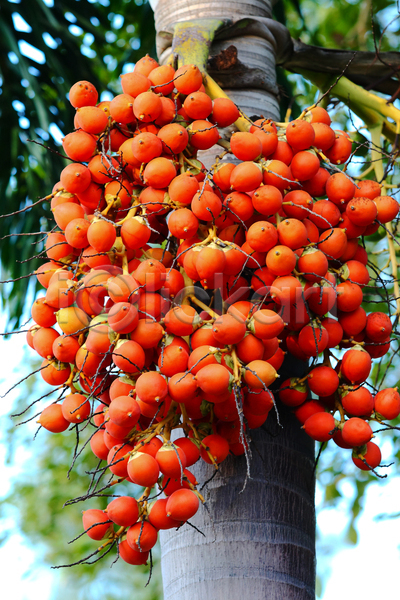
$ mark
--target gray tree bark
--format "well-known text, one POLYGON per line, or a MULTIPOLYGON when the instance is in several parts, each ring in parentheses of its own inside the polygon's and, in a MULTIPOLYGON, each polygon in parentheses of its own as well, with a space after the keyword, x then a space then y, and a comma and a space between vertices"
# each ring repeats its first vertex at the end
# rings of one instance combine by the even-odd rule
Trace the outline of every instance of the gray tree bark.
MULTIPOLYGON (((314 446, 290 411, 279 408, 280 427, 274 414, 270 414, 264 427, 251 431, 252 443, 251 478, 242 492, 246 474, 245 457, 230 457, 221 464, 219 472, 206 486, 206 504, 191 521, 204 535, 187 525, 180 529, 161 532, 162 570, 165 600, 244 600, 310 600, 315 597, 315 557, 314 446)), ((202 18, 221 17, 235 22, 244 17, 251 17, 261 24, 266 34, 257 35, 257 26, 246 36, 230 38, 229 31, 215 41, 210 50, 212 56, 232 44, 237 48, 239 61, 246 66, 248 88, 238 89, 236 77, 231 77, 237 87, 230 87, 225 75, 225 91, 249 116, 260 115, 280 120, 275 74, 276 37, 269 35, 268 24, 271 17, 271 0, 230 0, 220 1, 158 0, 155 13, 161 61, 165 61, 170 53, 168 38, 174 22, 202 18)), ((201 485, 213 475, 214 468, 200 461, 191 468, 201 485)), ((305 365, 289 359, 281 372, 281 379, 302 374, 305 365)))

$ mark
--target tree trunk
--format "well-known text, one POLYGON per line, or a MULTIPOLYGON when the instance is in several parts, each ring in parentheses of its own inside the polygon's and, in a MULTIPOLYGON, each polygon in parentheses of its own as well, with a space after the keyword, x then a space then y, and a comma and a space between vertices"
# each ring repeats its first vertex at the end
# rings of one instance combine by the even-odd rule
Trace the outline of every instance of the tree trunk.
MULTIPOLYGON (((244 457, 230 457, 222 463, 218 473, 206 486, 206 504, 191 521, 205 536, 186 524, 181 530, 161 531, 162 569, 165 600, 244 600, 310 600, 314 598, 315 562, 314 446, 290 411, 279 408, 280 427, 274 414, 270 414, 264 427, 251 431, 252 443, 251 478, 242 492, 246 476, 246 461, 244 457)), ((268 36, 247 35, 230 39, 229 32, 211 46, 210 56, 233 44, 237 48, 239 61, 245 65, 251 89, 235 89, 225 86, 225 91, 249 116, 261 115, 279 120, 275 67, 274 44, 268 36)), ((158 0, 155 12, 157 32, 171 32, 173 22, 193 19, 217 17, 234 21, 250 16, 261 23, 267 23, 271 16, 270 0, 234 0, 218 1, 158 0)), ((191 468, 200 484, 210 479, 214 471, 213 467, 200 461, 191 468)), ((281 370, 281 379, 301 374, 305 364, 289 359, 281 370)), ((161 36, 161 61, 166 60, 171 51, 165 44, 166 34, 161 36)))

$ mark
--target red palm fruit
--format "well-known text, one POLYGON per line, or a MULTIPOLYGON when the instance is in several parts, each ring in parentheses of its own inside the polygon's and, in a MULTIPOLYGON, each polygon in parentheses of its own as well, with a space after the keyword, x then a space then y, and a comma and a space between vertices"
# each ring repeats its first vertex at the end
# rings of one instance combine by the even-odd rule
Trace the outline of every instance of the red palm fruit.
POLYGON ((298 302, 301 297, 303 292, 301 282, 295 277, 289 275, 287 276, 277 277, 274 281, 271 287, 271 296, 274 301, 282 306, 284 306, 298 302))
POLYGON ((347 243, 347 239, 346 234, 344 230, 339 228, 332 228, 325 231, 321 233, 318 244, 318 248, 327 255, 328 259, 339 259, 346 249, 347 243))
POLYGON ((46 304, 50 307, 54 309, 58 309, 63 308, 70 306, 74 303, 75 299, 78 301, 78 294, 76 297, 74 292, 74 288, 70 286, 69 281, 65 279, 51 281, 46 294, 45 299, 46 304))
POLYGON ((264 360, 264 352, 265 350, 264 345, 260 339, 249 333, 237 344, 236 348, 237 356, 243 363, 247 363, 256 360, 264 360))
MULTIPOLYGON (((216 187, 223 192, 228 193, 231 189, 231 184, 230 180, 232 172, 235 170, 236 166, 235 164, 227 162, 222 162, 217 165, 213 173, 213 181, 216 187)), ((246 185, 244 178, 242 182, 246 185)), ((262 174, 260 180, 262 182, 262 174)))
POLYGON ((88 209, 95 210, 95 209, 102 210, 105 206, 105 201, 103 197, 103 186, 93 181, 83 193, 79 193, 79 201, 82 205, 84 207, 88 209))
POLYGON ((81 130, 80 130, 67 134, 62 141, 63 148, 67 156, 74 161, 79 162, 88 162, 92 157, 96 149, 96 140, 94 136, 81 130))
POLYGON ((234 420, 228 421, 217 421, 217 433, 226 439, 230 445, 239 442, 241 436, 242 426, 238 417, 234 420))
POLYGON ((256 429, 262 426, 265 422, 267 418, 269 413, 268 413, 261 415, 255 415, 248 411, 247 407, 245 407, 243 413, 246 420, 247 426, 248 424, 249 429, 256 429))
POLYGON ((135 65, 134 69, 134 73, 138 73, 147 77, 153 69, 159 66, 158 62, 147 54, 138 60, 135 65))
POLYGON ((127 248, 136 250, 143 247, 149 240, 151 235, 151 231, 147 225, 145 219, 142 217, 131 217, 124 222, 121 228, 121 236, 123 242, 127 248))
POLYGON ((103 510, 97 509, 90 509, 82 512, 83 527, 89 537, 94 540, 99 541, 109 536, 113 530, 113 526, 109 519, 107 514, 103 510))
POLYGON ((168 227, 171 234, 179 239, 187 239, 193 237, 197 233, 199 222, 196 216, 188 209, 182 208, 177 210, 176 210, 169 216, 168 223, 168 227))
POLYGON ((114 423, 122 427, 134 427, 140 418, 140 409, 135 399, 130 396, 120 396, 113 399, 109 407, 109 416, 111 420, 114 423))
POLYGON ((360 451, 356 452, 353 452, 352 458, 353 462, 356 466, 362 470, 366 471, 374 469, 379 465, 382 459, 381 452, 379 448, 375 443, 371 442, 367 442, 365 452, 360 451))
POLYGON ((297 378, 289 378, 284 381, 281 385, 279 391, 279 397, 282 402, 286 405, 292 407, 296 407, 301 405, 306 400, 308 395, 308 391, 307 387, 305 383, 297 383, 297 378))
POLYGON ((73 194, 84 192, 88 187, 91 182, 91 174, 88 168, 84 165, 73 163, 71 163, 61 171, 60 177, 60 181, 64 189, 73 194))
POLYGON ((68 244, 69 244, 74 248, 81 249, 85 248, 88 244, 87 233, 90 223, 82 218, 77 218, 70 221, 65 229, 65 237, 68 244))
POLYGON ((77 125, 84 131, 90 134, 100 134, 104 130, 108 123, 108 116, 106 112, 101 108, 96 106, 85 106, 87 107, 78 108, 76 112, 76 117, 77 125))
POLYGON ((149 123, 153 121, 159 117, 161 113, 162 108, 162 104, 159 96, 151 91, 141 92, 134 100, 133 103, 133 112, 136 118, 140 121, 145 123, 149 123))
POLYGON ((279 346, 280 340, 276 337, 272 337, 274 338, 266 339, 262 339, 263 344, 264 348, 263 360, 267 360, 273 356, 276 352, 279 346))
POLYGON ((170 307, 171 303, 164 298, 158 293, 150 293, 148 292, 141 295, 138 304, 139 319, 147 319, 152 317, 156 320, 160 319, 161 315, 164 316, 167 312, 170 307))
POLYGON ((325 153, 333 144, 335 140, 335 134, 331 127, 325 123, 312 123, 315 135, 314 143, 314 147, 315 147, 325 153))
POLYGON ((224 250, 226 261, 224 268, 224 274, 228 276, 237 275, 241 272, 246 261, 246 256, 237 245, 231 242, 228 248, 224 250))
POLYGON ((280 315, 273 311, 268 309, 261 309, 256 311, 255 311, 248 324, 248 329, 258 338, 264 340, 269 340, 278 336, 284 330, 284 322, 280 315))
POLYGON ((329 177, 326 183, 326 193, 330 201, 337 205, 344 204, 353 198, 356 188, 351 178, 344 173, 340 172, 341 173, 335 173, 329 177))
POLYGON ((336 302, 336 291, 335 286, 336 282, 335 277, 328 272, 324 279, 319 284, 315 283, 307 282, 304 288, 304 295, 310 309, 318 315, 324 315, 332 309, 336 302))
POLYGON ((140 284, 145 286, 147 292, 152 292, 161 289, 166 270, 165 266, 159 261, 155 259, 147 259, 142 261, 135 272, 135 278, 140 284))
POLYGON ((252 161, 258 158, 262 153, 262 144, 260 139, 252 133, 246 132, 236 132, 231 137, 230 144, 232 153, 239 159, 243 161, 252 161))
POLYGON ((39 326, 44 327, 50 327, 56 323, 55 310, 50 306, 46 302, 45 298, 41 297, 41 298, 36 299, 32 306, 31 311, 31 315, 33 319, 39 326))
POLYGON ((145 349, 152 348, 156 347, 158 343, 162 338, 164 334, 164 330, 160 324, 150 319, 140 319, 136 327, 130 336, 131 340, 136 342, 145 349))
POLYGON ((127 396, 134 391, 134 387, 132 384, 125 382, 117 377, 111 384, 109 391, 111 402, 115 399, 120 396, 127 396))
POLYGON ((240 116, 239 110, 233 102, 233 101, 227 98, 215 98, 213 102, 212 114, 211 116, 212 122, 223 128, 233 124, 240 116))
POLYGON ((146 553, 153 548, 157 541, 158 532, 148 521, 140 521, 128 529, 126 539, 129 546, 137 552, 146 553))
POLYGON ((316 197, 324 196, 326 193, 326 183, 330 176, 328 171, 324 168, 320 167, 317 172, 313 177, 308 180, 302 182, 303 190, 310 194, 311 196, 316 197))
POLYGON ((171 123, 161 128, 157 135, 160 140, 161 140, 163 149, 167 154, 173 154, 177 155, 185 149, 187 145, 189 140, 189 136, 186 129, 177 123, 171 123))
POLYGON ((143 132, 135 136, 131 143, 131 148, 133 156, 141 163, 146 163, 158 157, 162 154, 163 148, 161 140, 155 135, 149 132, 143 132))
MULTIPOLYGON (((98 371, 102 368, 104 369, 109 364, 109 360, 105 360, 105 356, 99 356, 87 350, 85 343, 78 351, 75 358, 75 363, 77 367, 80 371, 87 376, 91 377, 95 376, 98 371)), ((107 355, 107 359, 109 358, 107 355)))
POLYGON ((376 342, 372 341, 367 337, 364 338, 364 347, 372 358, 379 358, 385 355, 389 351, 390 347, 390 336, 381 342, 376 342))
POLYGON ((285 219, 280 222, 277 228, 279 238, 279 242, 283 245, 285 245, 294 250, 302 246, 307 245, 307 231, 303 223, 296 219, 290 219, 285 219))
POLYGON ((64 262, 68 263, 69 259, 72 255, 73 250, 72 246, 68 244, 64 235, 60 233, 52 233, 47 236, 46 243, 46 254, 49 259, 58 263, 60 262, 64 262))
POLYGON ((112 247, 116 239, 116 228, 111 222, 100 220, 91 223, 87 232, 87 239, 89 244, 98 252, 108 252, 112 247))
POLYGON ((101 460, 106 460, 108 455, 109 449, 105 444, 104 439, 104 435, 102 430, 98 430, 100 431, 95 432, 90 439, 90 446, 92 451, 95 456, 101 460))
POLYGON ((276 276, 285 276, 290 274, 296 266, 296 255, 291 249, 283 245, 277 245, 268 251, 266 259, 266 264, 269 271, 276 276))
POLYGON ((152 487, 156 483, 159 476, 159 466, 154 457, 149 454, 142 452, 134 452, 129 459, 127 469, 129 478, 135 483, 147 487, 152 487))
POLYGON ((300 422, 303 425, 308 418, 314 414, 319 413, 324 413, 325 409, 323 405, 319 402, 314 400, 312 400, 305 402, 299 406, 293 411, 296 417, 300 422))
POLYGON ((173 91, 174 87, 173 79, 175 74, 175 70, 169 65, 161 65, 163 66, 156 67, 149 73, 148 77, 153 87, 153 91, 157 94, 161 93, 165 96, 169 94, 173 91))
POLYGON ((310 416, 305 422, 303 427, 308 435, 315 440, 320 442, 324 442, 328 441, 332 438, 335 427, 335 420, 331 414, 326 412, 317 412, 310 416))
POLYGON ((137 452, 148 454, 154 458, 161 447, 162 447, 163 443, 158 437, 153 437, 150 441, 146 442, 142 441, 140 443, 141 445, 137 452))
POLYGON ((341 214, 341 219, 339 223, 340 228, 346 231, 346 235, 349 241, 359 237, 365 233, 367 227, 355 225, 349 218, 346 212, 341 214))
POLYGON ((199 320, 196 310, 192 307, 187 305, 183 305, 172 308, 165 316, 164 322, 166 331, 171 334, 182 336, 190 335, 194 330, 199 320))
POLYGON ((253 133, 258 130, 260 130, 266 132, 272 132, 276 133, 277 131, 277 127, 275 123, 270 119, 266 119, 262 117, 262 118, 258 119, 252 124, 250 128, 250 132, 253 133))
POLYGON ((359 307, 353 311, 347 312, 343 312, 338 314, 338 318, 339 322, 342 327, 344 333, 348 336, 355 336, 361 333, 364 329, 367 322, 367 317, 365 311, 362 307, 359 307))
POLYGON ((70 366, 65 363, 56 363, 45 359, 41 365, 41 377, 49 384, 55 386, 64 384, 68 379, 70 375, 71 371, 70 366))
POLYGON ((174 443, 178 448, 182 449, 185 455, 186 459, 186 466, 189 467, 196 463, 200 457, 200 450, 197 444, 189 438, 183 437, 177 439, 174 443))
POLYGON ((207 365, 213 364, 217 364, 218 362, 214 354, 210 350, 210 346, 206 345, 202 345, 195 348, 190 354, 187 366, 190 371, 191 375, 196 375, 199 370, 207 365))
POLYGON ((221 364, 210 364, 203 367, 197 372, 196 377, 198 385, 204 392, 216 395, 225 393, 228 389, 230 381, 230 373, 228 369, 221 364))
POLYGON ((328 200, 320 200, 315 202, 313 206, 313 212, 309 214, 309 219, 320 229, 325 230, 329 228, 334 227, 338 224, 341 218, 341 214, 337 206, 328 200))
POLYGON ((272 160, 278 161, 287 165, 290 165, 291 161, 293 157, 293 152, 291 146, 286 142, 278 139, 277 147, 275 151, 272 155, 272 160))
POLYGON ((188 521, 197 511, 199 507, 199 500, 196 494, 190 490, 182 488, 175 491, 168 499, 166 506, 167 515, 177 521, 182 522, 188 521))
POLYGON ((330 116, 329 115, 327 111, 323 108, 319 106, 317 106, 309 110, 309 112, 311 115, 311 123, 324 123, 329 126, 331 122, 330 116))
POLYGON ((286 215, 293 218, 298 219, 303 219, 306 217, 308 217, 313 210, 313 202, 312 198, 309 193, 302 190, 295 190, 286 194, 284 198, 283 209, 286 215))
POLYGON ((214 337, 212 330, 212 325, 207 325, 203 326, 196 330, 191 336, 190 340, 191 346, 193 350, 201 346, 205 345, 210 346, 208 345, 219 347, 214 337))
POLYGON ((58 338, 58 332, 51 328, 43 327, 39 327, 36 331, 32 333, 33 339, 33 347, 38 354, 43 358, 52 357, 53 355, 53 351, 52 349, 54 341, 58 338))
POLYGON ((227 195, 224 201, 224 206, 228 208, 230 218, 235 222, 239 222, 248 221, 252 216, 254 212, 254 208, 250 197, 245 193, 236 191, 231 193, 227 195))
POLYGON ((358 245, 356 252, 353 257, 353 259, 358 261, 359 262, 360 262, 366 266, 368 262, 368 255, 365 249, 360 245, 358 245))
POLYGON ((297 151, 302 150, 309 148, 313 145, 315 137, 315 133, 313 128, 311 124, 306 121, 298 119, 291 122, 287 125, 286 131, 286 135, 287 141, 292 148, 297 151))
POLYGON ((304 181, 311 178, 317 173, 320 166, 320 162, 317 156, 311 151, 300 151, 295 154, 292 160, 290 167, 292 175, 297 181, 304 181))
POLYGON ((178 477, 182 476, 184 470, 187 465, 186 456, 184 450, 171 443, 169 444, 164 444, 158 451, 155 457, 159 465, 161 472, 165 475, 173 477, 178 477))
MULTIPOLYGON (((250 161, 245 161, 236 166, 230 171, 229 184, 227 183, 220 190, 228 192, 232 188, 238 192, 249 192, 257 188, 261 185, 263 179, 262 172, 258 164, 250 161)), ((217 185, 222 176, 222 173, 221 176, 216 178, 217 185)))
POLYGON ((341 257, 341 262, 346 262, 353 259, 354 258, 358 248, 358 240, 356 239, 348 239, 348 242, 345 251, 341 257))
POLYGON ((241 247, 242 251, 250 257, 246 259, 244 266, 254 269, 261 268, 265 261, 266 257, 266 253, 258 252, 253 250, 246 241, 241 247))
POLYGON ((347 414, 358 417, 370 416, 374 408, 374 400, 372 394, 364 387, 359 387, 352 391, 345 391, 341 396, 342 405, 347 414))
POLYGON ((142 373, 136 381, 136 395, 144 402, 150 403, 159 402, 167 396, 168 387, 166 379, 157 372, 151 371, 146 373, 142 373))
POLYGON ((264 168, 263 181, 265 185, 276 187, 281 192, 289 188, 293 181, 293 178, 289 167, 284 163, 278 160, 272 160, 268 162, 268 166, 264 168))
POLYGON ((171 518, 167 516, 166 509, 166 505, 169 499, 165 498, 166 499, 158 499, 148 507, 148 518, 151 524, 158 530, 165 530, 180 526, 180 522, 171 518))
POLYGON ((136 342, 129 340, 120 340, 115 347, 112 356, 115 365, 124 372, 134 374, 141 371, 143 369, 145 362, 145 354, 142 348, 136 342))
POLYGON ((186 172, 186 173, 179 175, 172 180, 169 186, 168 191, 171 200, 174 202, 186 205, 190 205, 194 195, 199 189, 199 183, 195 177, 186 172))
POLYGON ((350 156, 352 151, 352 142, 347 135, 342 132, 335 132, 335 140, 332 146, 325 153, 330 162, 334 164, 342 164, 346 162, 350 156))
POLYGON ((111 181, 113 177, 117 176, 119 172, 119 164, 117 160, 113 157, 106 156, 100 155, 95 155, 90 161, 88 165, 93 181, 99 184, 105 184, 111 181))
POLYGON ((342 431, 342 436, 344 442, 352 447, 357 447, 362 446, 368 442, 369 442, 373 434, 372 430, 369 424, 364 420, 357 417, 352 417, 344 423, 342 431))
POLYGON ((278 143, 278 135, 274 132, 265 132, 261 130, 258 130, 252 133, 261 141, 262 147, 261 153, 264 158, 269 158, 275 151, 277 147, 278 143))
POLYGON ((139 319, 137 308, 128 302, 118 302, 112 306, 108 314, 108 323, 110 328, 116 333, 123 334, 131 333, 137 326, 139 319))
POLYGON ((51 404, 44 409, 41 413, 38 421, 42 427, 51 432, 55 433, 59 433, 65 431, 70 426, 70 421, 66 420, 62 412, 62 407, 58 404, 51 404))
POLYGON ((65 397, 61 406, 63 417, 70 423, 79 423, 84 421, 90 416, 91 410, 90 402, 86 398, 83 394, 75 393, 76 394, 71 394, 65 397))
POLYGON ((310 243, 314 243, 318 242, 319 238, 319 231, 317 227, 308 219, 303 219, 303 223, 306 228, 307 234, 307 241, 310 243))
POLYGON ((132 304, 138 300, 139 296, 140 283, 135 278, 130 275, 121 273, 113 277, 109 277, 107 281, 107 288, 108 294, 113 302, 129 302, 132 304))
POLYGON ((305 354, 309 356, 316 356, 326 349, 329 339, 327 331, 319 324, 312 322, 301 329, 298 339, 298 343, 305 354))
POLYGON ((267 267, 262 267, 261 269, 257 269, 254 273, 251 280, 251 287, 254 291, 260 295, 264 295, 268 293, 272 284, 276 277, 267 267))
POLYGON ((229 445, 227 441, 221 436, 217 434, 212 434, 207 436, 202 440, 202 444, 200 452, 202 459, 209 464, 212 464, 212 460, 207 452, 209 452, 217 464, 221 463, 228 456, 229 452, 229 445))
POLYGON ((69 92, 69 100, 71 104, 74 108, 78 108, 86 106, 95 106, 97 102, 98 98, 98 93, 94 85, 86 80, 76 82, 70 89, 69 92))
POLYGON ((354 197, 363 197, 371 199, 374 199, 380 195, 382 185, 373 180, 361 180, 357 182, 357 186, 354 193, 354 197))
POLYGON ((215 339, 222 344, 225 345, 237 344, 243 340, 246 332, 246 325, 244 320, 240 320, 234 316, 229 314, 225 314, 217 318, 214 323, 213 332, 215 339))
POLYGON ((175 374, 169 379, 168 384, 168 393, 171 398, 175 401, 179 403, 184 403, 195 396, 197 389, 197 381, 192 373, 179 372, 175 374))
POLYGON ((251 414, 258 415, 263 415, 268 414, 274 405, 274 398, 272 393, 268 390, 256 389, 248 388, 245 394, 244 406, 251 414))
POLYGON ((354 384, 358 384, 364 382, 367 378, 371 369, 371 359, 370 354, 358 346, 347 351, 342 358, 341 368, 341 372, 347 380, 354 384))
POLYGON ((147 564, 147 561, 149 556, 149 552, 138 552, 132 549, 129 545, 126 539, 122 539, 119 543, 118 549, 121 559, 128 564, 135 565, 143 565, 147 564))
POLYGON ((339 385, 339 378, 335 370, 328 366, 321 365, 316 367, 310 371, 307 381, 308 386, 312 392, 319 396, 328 396, 334 393, 337 389, 339 385))
POLYGON ((191 203, 191 209, 197 218, 204 221, 210 221, 218 217, 221 211, 222 203, 219 197, 213 192, 204 190, 195 193, 191 203))
POLYGON ((132 150, 132 142, 133 142, 132 138, 127 138, 121 145, 118 150, 118 153, 121 158, 120 160, 126 163, 134 168, 140 168, 142 161, 138 160, 135 156, 132 150))
POLYGON ((343 329, 340 323, 332 318, 326 318, 321 321, 321 325, 327 330, 329 338, 328 344, 327 348, 331 348, 335 347, 339 344, 343 337, 343 329))
POLYGON ((50 280, 53 274, 59 269, 59 265, 50 261, 40 266, 35 272, 36 275, 39 282, 44 288, 48 288, 50 280))
POLYGON ((346 213, 351 222, 359 226, 367 226, 371 224, 376 219, 377 215, 377 209, 376 205, 373 200, 365 197, 356 197, 348 202, 346 209, 346 213))
POLYGON ((349 281, 344 281, 337 285, 336 292, 337 290, 337 305, 339 310, 345 312, 350 312, 356 310, 360 305, 363 299, 363 295, 362 290, 358 284, 352 283, 349 281))
POLYGON ((393 197, 387 196, 377 196, 373 200, 377 208, 377 220, 381 223, 386 223, 394 219, 397 215, 399 211, 399 204, 393 197))
POLYGON ((124 93, 129 95, 135 98, 139 94, 149 90, 151 83, 147 76, 139 73, 133 72, 128 73, 120 75, 122 89, 124 93))
POLYGON ((119 180, 115 180, 107 183, 104 190, 105 196, 106 201, 110 202, 114 202, 122 209, 130 208, 132 201, 132 195, 133 189, 131 184, 127 178, 123 177, 119 182, 119 180))
POLYGON ((158 157, 150 161, 145 168, 143 174, 143 179, 147 186, 153 187, 157 190, 168 187, 171 182, 176 175, 176 169, 172 161, 163 157, 158 157))
POLYGON ((375 312, 368 315, 366 325, 366 334, 371 341, 377 342, 381 342, 385 341, 392 331, 392 325, 389 316, 384 313, 380 312, 375 312))
POLYGON ((53 353, 56 359, 62 362, 70 363, 74 363, 76 354, 80 347, 78 340, 75 337, 67 335, 63 335, 56 338, 53 343, 53 353))
POLYGON ((193 64, 189 64, 181 66, 175 73, 174 82, 177 90, 184 95, 188 95, 194 92, 197 92, 201 86, 203 80, 201 72, 197 66, 193 64))
POLYGON ((200 250, 196 259, 196 269, 201 279, 212 279, 214 275, 223 273, 226 262, 225 253, 221 250, 212 246, 208 246, 200 250))
POLYGON ((137 503, 136 499, 129 496, 121 496, 113 499, 108 505, 106 511, 108 518, 112 520, 117 525, 123 527, 129 527, 137 522, 139 515, 138 503, 137 503))
POLYGON ((176 374, 186 370, 189 358, 189 354, 182 346, 178 346, 174 344, 169 344, 161 353, 158 360, 158 366, 162 374, 171 377, 176 374))
POLYGON ((188 129, 190 136, 190 143, 195 149, 206 150, 210 148, 215 144, 216 144, 220 136, 218 130, 215 125, 206 120, 197 120, 192 122, 188 129))
POLYGON ((375 412, 380 415, 383 419, 392 420, 398 417, 400 413, 400 396, 396 388, 388 388, 378 392, 374 398, 374 402, 375 412))
POLYGON ((321 279, 326 273, 328 269, 328 261, 324 253, 315 248, 305 249, 298 261, 298 271, 301 272, 304 278, 313 283, 321 281, 321 279))
POLYGON ((273 383, 278 375, 274 367, 266 361, 260 360, 256 360, 248 363, 246 366, 244 377, 245 382, 251 387, 258 389, 267 387, 273 383))
POLYGON ((277 244, 278 238, 277 230, 272 224, 267 221, 258 221, 250 226, 246 234, 246 238, 247 242, 251 247, 254 250, 262 252, 266 252, 272 248, 277 244))

